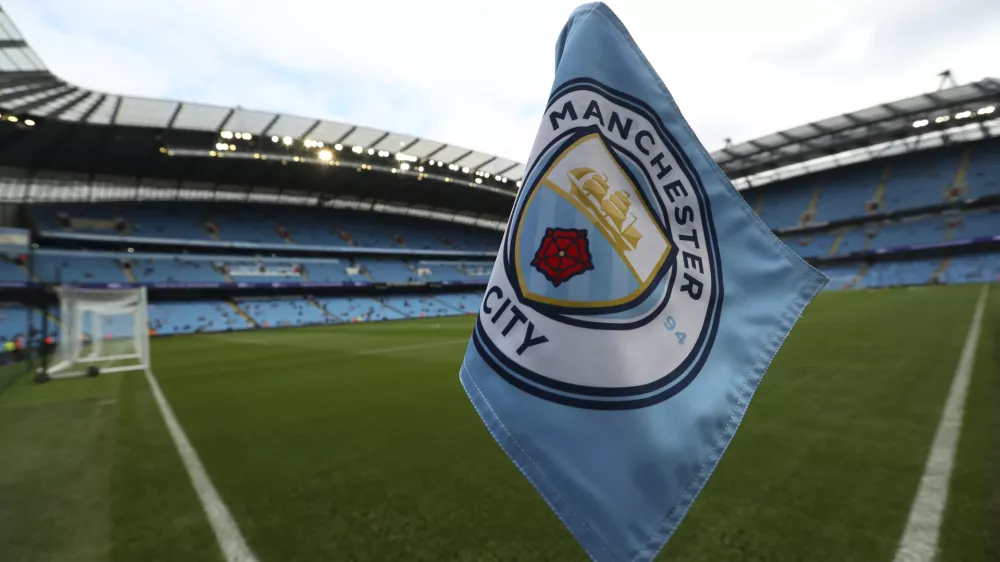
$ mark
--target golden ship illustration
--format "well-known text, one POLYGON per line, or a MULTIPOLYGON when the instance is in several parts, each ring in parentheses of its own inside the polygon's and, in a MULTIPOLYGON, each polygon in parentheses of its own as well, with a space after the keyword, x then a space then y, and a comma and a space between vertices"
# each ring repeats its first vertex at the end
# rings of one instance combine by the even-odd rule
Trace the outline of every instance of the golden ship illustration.
POLYGON ((570 195, 589 216, 588 217, 606 237, 619 253, 636 249, 642 235, 635 226, 638 218, 628 211, 632 205, 629 193, 623 190, 612 191, 607 176, 589 168, 576 168, 567 173, 571 184, 570 195))

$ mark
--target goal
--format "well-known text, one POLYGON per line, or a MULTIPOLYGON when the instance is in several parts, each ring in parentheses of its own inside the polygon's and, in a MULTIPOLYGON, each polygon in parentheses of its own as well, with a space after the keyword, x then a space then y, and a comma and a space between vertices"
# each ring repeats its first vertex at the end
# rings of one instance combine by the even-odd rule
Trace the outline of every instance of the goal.
POLYGON ((54 363, 45 374, 51 378, 59 378, 136 370, 146 370, 149 366, 149 342, 146 289, 89 289, 70 287, 60 287, 56 289, 60 305, 60 323, 59 338, 54 356, 54 363))

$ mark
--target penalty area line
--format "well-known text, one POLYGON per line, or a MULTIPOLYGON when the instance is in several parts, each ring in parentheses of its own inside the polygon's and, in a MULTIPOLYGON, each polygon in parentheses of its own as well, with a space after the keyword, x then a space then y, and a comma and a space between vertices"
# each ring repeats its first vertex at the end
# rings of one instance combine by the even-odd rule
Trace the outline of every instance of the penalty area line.
POLYGON ((981 289, 968 332, 920 483, 909 514, 905 529, 894 557, 894 562, 932 562, 937 555, 939 533, 947 500, 950 480, 963 420, 965 402, 971 379, 989 286, 985 284, 981 289))
POLYGON ((197 496, 201 503, 214 534, 227 562, 257 562, 258 560, 251 550, 227 507, 221 498, 211 481, 195 450, 182 429, 151 370, 145 369, 146 377, 162 416, 191 481, 197 496))

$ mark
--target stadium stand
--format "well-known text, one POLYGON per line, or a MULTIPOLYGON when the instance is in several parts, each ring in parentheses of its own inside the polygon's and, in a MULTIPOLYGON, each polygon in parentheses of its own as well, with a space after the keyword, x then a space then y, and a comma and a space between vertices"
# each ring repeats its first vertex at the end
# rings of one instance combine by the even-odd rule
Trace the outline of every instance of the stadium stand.
POLYGON ((432 229, 426 228, 426 220, 387 215, 374 222, 364 213, 303 207, 216 203, 200 204, 196 207, 186 203, 42 204, 29 207, 35 228, 43 232, 102 235, 107 236, 268 244, 292 244, 347 248, 404 248, 420 250, 494 251, 499 240, 497 232, 475 227, 444 223, 438 224, 432 229))
MULTIPOLYGON (((150 286, 149 330, 161 335, 456 315, 477 313, 514 196, 524 178, 525 164, 443 143, 349 124, 255 111, 162 100, 146 100, 66 86, 32 54, 32 72, 14 75, 0 67, 0 78, 18 81, 0 102, 5 118, 0 125, 14 142, 0 146, 0 198, 3 226, 30 230, 36 249, 29 260, 19 251, 0 254, 0 280, 6 296, 34 291, 39 284, 150 286), (316 140, 337 148, 335 161, 319 166, 316 140), (244 158, 221 158, 210 149, 221 142, 244 158)), ((828 290, 863 289, 912 284, 981 282, 1000 279, 1000 111, 1000 80, 986 79, 821 120, 724 148, 711 154, 761 219, 795 251, 831 276, 828 290)), ((16 297, 0 297, 0 338, 27 334, 28 315, 16 297)), ((0 51, 31 48, 21 43, 0 46, 0 51)))
POLYGON ((777 230, 860 217, 876 212, 896 212, 944 204, 959 198, 1000 196, 1000 139, 989 139, 966 146, 938 148, 855 165, 773 183, 745 193, 749 204, 759 206, 758 214, 770 228, 777 230))

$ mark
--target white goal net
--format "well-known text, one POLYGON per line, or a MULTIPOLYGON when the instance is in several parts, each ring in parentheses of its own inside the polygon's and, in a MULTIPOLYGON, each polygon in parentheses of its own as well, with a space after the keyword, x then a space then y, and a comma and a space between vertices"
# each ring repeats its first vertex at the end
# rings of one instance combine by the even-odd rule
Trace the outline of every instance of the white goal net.
POLYGON ((149 365, 149 344, 146 288, 128 289, 87 289, 68 287, 56 288, 60 303, 60 330, 53 364, 48 370, 49 377, 56 378, 147 369, 149 365))

